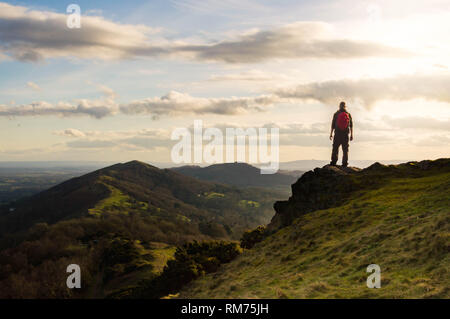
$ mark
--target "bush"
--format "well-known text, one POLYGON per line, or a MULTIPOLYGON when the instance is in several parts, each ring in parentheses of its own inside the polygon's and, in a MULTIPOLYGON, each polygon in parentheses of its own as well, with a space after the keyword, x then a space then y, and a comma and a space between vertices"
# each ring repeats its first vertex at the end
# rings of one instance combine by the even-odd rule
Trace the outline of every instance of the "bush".
POLYGON ((260 242, 265 238, 266 232, 266 227, 264 226, 259 226, 255 229, 250 231, 245 231, 241 238, 240 242, 240 246, 245 249, 251 249, 256 243, 260 242))
POLYGON ((126 296, 126 298, 160 298, 169 294, 178 292, 183 286, 195 279, 205 274, 217 271, 220 264, 229 262, 240 254, 239 246, 235 243, 222 241, 200 242, 194 241, 177 248, 173 259, 168 261, 161 275, 143 284, 132 293, 128 293, 114 296, 115 297, 126 296))
POLYGON ((101 260, 105 270, 103 279, 105 283, 115 277, 132 270, 128 267, 132 261, 140 257, 139 251, 134 242, 128 239, 120 238, 114 238, 109 244, 103 251, 101 260))

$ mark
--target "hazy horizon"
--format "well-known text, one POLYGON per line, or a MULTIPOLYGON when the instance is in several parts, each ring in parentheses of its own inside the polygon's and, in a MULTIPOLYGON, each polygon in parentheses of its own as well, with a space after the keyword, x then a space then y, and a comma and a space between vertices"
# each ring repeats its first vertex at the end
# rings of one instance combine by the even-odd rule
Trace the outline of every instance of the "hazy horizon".
MULTIPOLYGON (((34 169, 67 168, 92 169, 97 169, 124 162, 91 161, 0 161, 0 168, 5 169, 11 168, 24 169, 30 168, 34 169)), ((323 159, 310 159, 308 160, 299 160, 283 162, 280 162, 279 170, 309 170, 321 165, 323 166, 329 163, 329 160, 323 159)), ((184 166, 195 166, 206 167, 211 165, 231 163, 245 163, 259 168, 259 164, 243 162, 225 162, 213 164, 183 164, 176 164, 169 162, 153 162, 143 160, 142 162, 147 163, 162 169, 167 168, 172 168, 184 166)), ((348 165, 363 168, 367 167, 376 162, 388 165, 408 162, 408 160, 350 160, 348 165)))

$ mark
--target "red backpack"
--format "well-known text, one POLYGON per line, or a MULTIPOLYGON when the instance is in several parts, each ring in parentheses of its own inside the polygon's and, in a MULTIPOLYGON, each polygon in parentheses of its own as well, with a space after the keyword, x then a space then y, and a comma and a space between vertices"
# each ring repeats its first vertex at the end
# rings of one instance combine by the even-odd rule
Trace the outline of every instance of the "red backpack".
POLYGON ((350 120, 349 114, 346 112, 340 112, 337 118, 336 123, 337 127, 341 130, 344 131, 348 129, 350 120))

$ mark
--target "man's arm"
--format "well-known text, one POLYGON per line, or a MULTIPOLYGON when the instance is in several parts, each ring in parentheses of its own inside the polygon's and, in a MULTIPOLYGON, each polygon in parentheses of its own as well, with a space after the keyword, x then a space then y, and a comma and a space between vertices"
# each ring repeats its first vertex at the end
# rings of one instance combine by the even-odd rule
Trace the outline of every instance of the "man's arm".
POLYGON ((333 117, 331 127, 330 135, 329 137, 331 141, 333 137, 333 130, 335 130, 335 125, 336 113, 333 117))
POLYGON ((350 141, 354 140, 353 139, 353 123, 351 115, 349 115, 350 119, 350 141))

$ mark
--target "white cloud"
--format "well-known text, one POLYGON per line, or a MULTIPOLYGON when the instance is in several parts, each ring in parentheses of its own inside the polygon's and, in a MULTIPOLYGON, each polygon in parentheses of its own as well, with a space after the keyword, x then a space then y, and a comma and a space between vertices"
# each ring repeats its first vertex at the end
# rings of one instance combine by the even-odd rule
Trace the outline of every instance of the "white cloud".
POLYGON ((413 143, 415 146, 424 147, 445 147, 449 145, 450 143, 450 136, 448 135, 432 135, 430 136, 422 137, 417 140, 414 140, 413 143))
POLYGON ((394 128, 401 129, 424 130, 429 130, 436 131, 434 130, 450 131, 450 118, 444 119, 437 119, 427 116, 422 116, 424 117, 419 116, 409 117, 395 118, 388 116, 384 116, 382 121, 390 125, 394 128))
POLYGON ((213 75, 207 81, 220 82, 226 82, 230 81, 234 83, 234 82, 238 81, 251 82, 272 82, 292 80, 293 78, 282 74, 278 74, 266 72, 259 70, 251 70, 238 73, 232 73, 213 75))
POLYGON ((256 12, 254 10, 263 11, 269 11, 270 9, 257 1, 251 0, 219 0, 221 1, 213 0, 170 0, 174 7, 180 10, 191 12, 196 12, 202 14, 227 15, 234 14, 244 11, 256 12))
POLYGON ((40 91, 41 90, 40 86, 35 83, 30 81, 31 82, 27 82, 27 87, 37 91, 40 91))
POLYGON ((71 137, 83 137, 87 136, 81 131, 77 129, 70 128, 68 129, 58 131, 54 131, 53 134, 60 136, 71 137))
POLYGON ((241 35, 237 39, 206 45, 191 45, 181 46, 176 50, 196 53, 196 59, 212 60, 230 63, 253 63, 275 58, 288 58, 292 59, 305 58, 313 58, 318 59, 323 58, 342 59, 372 57, 376 56, 391 57, 403 57, 411 55, 405 50, 367 41, 359 41, 337 37, 328 32, 331 26, 322 22, 297 22, 272 30, 257 30, 249 34, 241 35))
POLYGON ((169 148, 173 143, 170 138, 171 130, 152 129, 148 129, 121 131, 83 131, 71 128, 53 132, 54 135, 67 137, 75 140, 70 141, 65 144, 68 148, 79 149, 100 149, 111 148, 124 149, 138 151, 153 149, 158 147, 169 148))
POLYGON ((120 110, 126 114, 151 114, 155 116, 165 115, 194 114, 219 114, 228 115, 245 114, 254 111, 263 111, 278 100, 277 96, 269 95, 263 95, 255 97, 242 97, 220 98, 203 98, 193 97, 188 94, 172 91, 166 95, 161 97, 157 97, 134 101, 120 106, 120 110))
POLYGON ((64 102, 53 104, 44 101, 27 104, 9 106, 5 105, 0 105, 0 116, 6 117, 29 116, 59 116, 66 117, 83 115, 87 115, 99 119, 115 113, 115 110, 113 106, 105 104, 101 101, 87 100, 80 100, 77 104, 72 104, 64 102))
MULTIPOLYGON (((383 100, 404 101, 419 99, 450 103, 450 76, 446 74, 424 75, 415 75, 401 75, 389 78, 342 80, 309 83, 290 88, 279 89, 271 94, 265 94, 254 96, 209 98, 192 96, 186 93, 171 91, 162 97, 151 97, 120 104, 116 102, 117 93, 109 87, 98 84, 98 88, 107 96, 96 100, 80 99, 74 103, 62 102, 55 104, 42 101, 23 105, 0 105, 0 116, 39 116, 50 115, 65 116, 88 115, 98 119, 119 113, 130 115, 142 114, 151 115, 155 118, 162 116, 178 116, 188 114, 199 114, 241 115, 253 112, 261 112, 266 111, 277 103, 296 103, 303 100, 315 100, 325 104, 335 105, 341 100, 360 103, 368 108, 383 100)), ((429 118, 415 118, 408 117, 401 119, 386 119, 391 127, 420 127, 433 129, 449 127, 448 121, 436 120, 429 118)))

